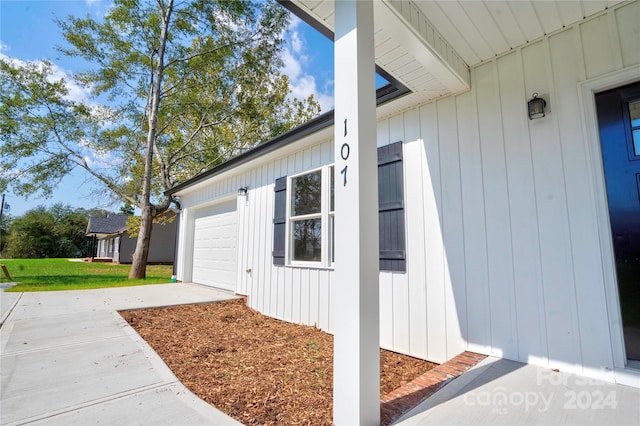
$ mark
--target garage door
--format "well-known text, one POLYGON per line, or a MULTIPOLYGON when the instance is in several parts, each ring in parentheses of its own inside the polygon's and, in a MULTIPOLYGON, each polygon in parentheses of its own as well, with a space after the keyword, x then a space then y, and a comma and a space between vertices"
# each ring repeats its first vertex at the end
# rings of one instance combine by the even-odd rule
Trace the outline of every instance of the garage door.
POLYGON ((201 210, 195 214, 193 265, 193 273, 192 278, 193 282, 223 289, 235 291, 236 287, 236 252, 237 238, 236 234, 237 224, 236 202, 234 201, 201 210))

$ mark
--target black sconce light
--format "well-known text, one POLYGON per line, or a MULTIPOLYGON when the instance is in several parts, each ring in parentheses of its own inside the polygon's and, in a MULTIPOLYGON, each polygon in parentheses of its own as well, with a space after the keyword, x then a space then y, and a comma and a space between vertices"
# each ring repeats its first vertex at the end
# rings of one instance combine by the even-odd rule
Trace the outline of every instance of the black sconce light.
POLYGON ((244 187, 240 187, 237 191, 238 196, 246 196, 248 191, 248 187, 246 186, 242 186, 244 187))
POLYGON ((537 118, 545 117, 545 113, 546 101, 542 98, 538 98, 538 93, 534 93, 532 99, 528 101, 528 114, 530 120, 537 118))

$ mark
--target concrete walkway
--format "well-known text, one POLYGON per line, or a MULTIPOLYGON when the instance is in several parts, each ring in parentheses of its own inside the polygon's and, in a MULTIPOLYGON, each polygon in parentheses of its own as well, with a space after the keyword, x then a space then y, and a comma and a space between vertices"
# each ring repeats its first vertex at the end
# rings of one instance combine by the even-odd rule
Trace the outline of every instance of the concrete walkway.
POLYGON ((55 425, 83 425, 94 424, 117 425, 217 425, 238 424, 233 419, 199 399, 183 386, 159 357, 118 314, 117 310, 191 303, 213 302, 233 298, 232 294, 192 284, 167 284, 95 290, 21 293, 0 293, 0 352, 1 356, 0 425, 40 424, 55 425))

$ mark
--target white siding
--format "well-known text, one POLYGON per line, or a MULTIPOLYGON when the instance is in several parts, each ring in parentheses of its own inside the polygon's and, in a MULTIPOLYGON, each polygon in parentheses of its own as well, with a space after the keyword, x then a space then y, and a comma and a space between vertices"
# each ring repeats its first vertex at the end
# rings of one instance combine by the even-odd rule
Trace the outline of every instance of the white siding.
POLYGON ((237 293, 247 295, 251 307, 273 317, 289 321, 317 326, 326 331, 331 331, 331 314, 330 307, 332 270, 328 269, 277 267, 272 266, 273 207, 273 186, 276 178, 290 175, 333 162, 333 145, 330 140, 287 156, 255 167, 239 175, 211 179, 207 185, 194 191, 187 191, 181 198, 183 209, 178 266, 178 280, 191 280, 188 264, 192 264, 192 251, 187 248, 193 245, 194 212, 222 198, 233 197, 239 187, 245 186, 249 187, 247 197, 237 197, 238 226, 237 269, 237 293))
MULTIPOLYGON (((440 362, 465 349, 606 377, 612 366, 612 357, 593 189, 585 138, 580 129, 581 120, 578 83, 640 62, 637 45, 632 41, 640 31, 640 2, 614 9, 471 69, 472 91, 455 97, 443 99, 379 122, 379 145, 387 134, 403 134, 407 161, 406 172, 408 255, 408 285, 403 295, 404 287, 382 288, 381 304, 383 321, 401 321, 401 325, 383 324, 381 340, 387 347, 406 340, 400 333, 408 334, 410 347, 392 346, 397 350, 440 362), (547 98, 550 112, 545 119, 530 121, 526 115, 526 102, 535 91, 547 98), (408 307, 409 325, 393 311, 394 307, 408 307), (426 294, 426 313, 421 301, 420 290, 426 294), (425 280, 425 289, 415 290, 425 280)), ((386 278, 381 285, 388 286, 392 279, 386 278)))
POLYGON ((250 306, 268 315, 281 319, 294 322, 315 325, 330 332, 329 309, 330 279, 331 271, 326 269, 306 268, 272 267, 273 201, 273 184, 277 178, 294 174, 332 162, 333 147, 331 142, 325 142, 262 166, 258 167, 247 174, 249 178, 249 193, 246 202, 241 211, 240 221, 246 228, 239 245, 239 271, 240 287, 249 297, 250 306), (250 269, 250 273, 245 272, 250 269))
MULTIPOLYGON (((579 82, 640 63, 636 37, 640 30, 640 2, 617 7, 472 68, 472 91, 413 108, 378 122, 378 146, 403 140, 407 237, 407 273, 380 273, 381 346, 440 363, 466 349, 593 375, 613 367, 595 204, 596 200, 586 138, 582 133, 578 86, 579 82), (549 115, 543 119, 529 121, 525 103, 536 91, 549 101, 549 115)), ((238 186, 249 186, 248 198, 238 198, 238 292, 247 294, 250 306, 270 316, 332 330, 330 300, 341 292, 333 285, 331 269, 272 267, 273 187, 275 179, 333 162, 332 141, 328 141, 259 165, 236 176, 212 178, 208 186, 182 196, 186 219, 190 209, 236 193, 238 186)), ((188 259, 189 236, 181 236, 179 275, 188 259)), ((188 230, 190 218, 181 227, 188 230)))

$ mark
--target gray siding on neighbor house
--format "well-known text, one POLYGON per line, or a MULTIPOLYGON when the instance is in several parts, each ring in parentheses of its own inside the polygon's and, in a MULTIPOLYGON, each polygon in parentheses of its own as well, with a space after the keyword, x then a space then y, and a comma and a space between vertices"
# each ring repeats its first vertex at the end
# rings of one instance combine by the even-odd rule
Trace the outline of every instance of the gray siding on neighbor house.
POLYGON ((175 255, 175 249, 176 227, 177 223, 175 221, 169 224, 163 225, 154 224, 150 247, 149 256, 152 262, 173 263, 175 255))
MULTIPOLYGON (((148 263, 173 263, 175 256, 175 247, 176 221, 165 225, 154 224, 150 244, 148 259, 148 263)), ((121 263, 131 263, 136 246, 137 238, 130 238, 126 232, 121 237, 119 258, 113 260, 121 263)))
MULTIPOLYGON (((136 246, 137 238, 132 238, 126 233, 121 237, 120 248, 120 253, 118 259, 113 260, 120 263, 131 263, 133 254, 136 246)), ((152 237, 153 239, 153 232, 152 237)))

